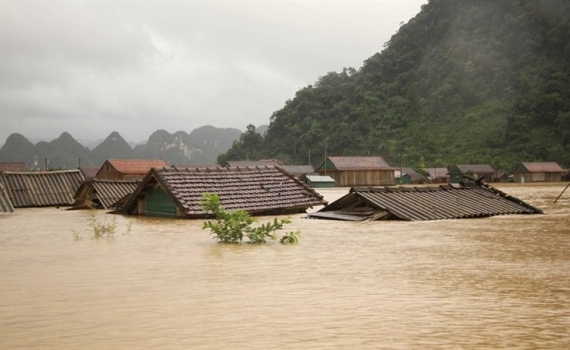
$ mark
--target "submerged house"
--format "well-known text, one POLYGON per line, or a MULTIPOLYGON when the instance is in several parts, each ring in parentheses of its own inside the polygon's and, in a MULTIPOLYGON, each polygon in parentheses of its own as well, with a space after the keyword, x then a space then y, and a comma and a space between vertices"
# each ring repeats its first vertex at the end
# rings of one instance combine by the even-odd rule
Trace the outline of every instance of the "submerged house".
POLYGON ((140 181, 136 180, 111 180, 91 179, 83 182, 75 193, 74 198, 73 209, 119 209, 119 205, 114 204, 123 198, 133 193, 140 181))
POLYGON ((326 204, 322 196, 279 167, 269 166, 262 167, 231 168, 199 168, 189 169, 167 168, 153 168, 145 177, 122 207, 122 212, 128 214, 188 218, 202 218, 211 217, 211 213, 203 211, 201 204, 203 193, 209 193, 218 194, 225 209, 230 210, 244 210, 253 215, 267 215, 301 213, 314 206, 326 204))
POLYGON ((78 168, 83 174, 86 180, 94 179, 100 169, 99 167, 86 166, 82 166, 78 168))
POLYGON ((526 182, 561 182, 566 172, 557 162, 523 162, 517 167, 513 173, 514 181, 523 183, 526 182))
POLYGON ((11 202, 8 197, 7 193, 4 188, 4 187, 0 181, 0 214, 5 213, 11 213, 15 210, 14 209, 11 202))
POLYGON ((300 179, 302 182, 310 188, 330 188, 335 187, 335 183, 334 179, 329 176, 315 175, 303 175, 300 179))
POLYGON ((395 176, 397 180, 399 180, 400 185, 401 184, 419 184, 424 182, 424 177, 413 169, 413 168, 408 167, 404 167, 400 170, 395 170, 395 176))
POLYGON ((312 165, 281 165, 280 167, 284 169, 286 171, 299 179, 300 179, 304 176, 309 175, 317 175, 312 165))
POLYGON ((101 167, 94 178, 106 180, 131 180, 142 179, 149 171, 152 168, 168 167, 169 165, 163 160, 152 160, 144 159, 140 160, 124 159, 108 159, 101 167))
POLYGON ((13 172, 27 172, 30 170, 25 162, 0 162, 0 172, 4 171, 13 172))
POLYGON ((423 168, 424 171, 428 174, 427 181, 430 183, 449 183, 449 178, 448 169, 445 167, 434 167, 430 168, 423 168))
POLYGON ((333 202, 316 212, 307 215, 311 218, 356 221, 391 219, 414 221, 469 218, 511 214, 541 214, 541 210, 494 188, 479 182, 471 182, 461 185, 448 184, 439 186, 421 187, 404 186, 396 187, 359 187, 351 188, 348 194, 333 202))
POLYGON ((449 168, 450 183, 459 183, 466 180, 465 175, 476 178, 480 178, 483 177, 483 181, 488 183, 497 181, 500 173, 487 164, 472 164, 470 165, 454 165, 449 168))
POLYGON ((0 180, 14 208, 29 207, 70 206, 74 201, 73 197, 80 185, 85 180, 81 170, 73 170, 38 172, 0 172, 0 180))
POLYGON ((370 186, 393 185, 395 181, 394 169, 380 156, 349 157, 345 156, 331 156, 326 158, 323 164, 315 170, 319 175, 328 176, 333 178, 337 187, 358 186, 370 186))

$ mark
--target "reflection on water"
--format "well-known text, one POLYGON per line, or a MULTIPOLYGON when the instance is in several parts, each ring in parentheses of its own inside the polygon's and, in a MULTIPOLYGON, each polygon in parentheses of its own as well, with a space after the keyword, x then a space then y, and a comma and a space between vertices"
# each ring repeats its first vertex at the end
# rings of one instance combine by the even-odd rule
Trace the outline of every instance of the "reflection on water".
MULTIPOLYGON (((546 215, 513 216, 428 222, 344 222, 304 219, 304 215, 296 215, 287 229, 302 231, 299 245, 218 245, 202 227, 202 221, 140 218, 117 216, 118 232, 113 239, 92 240, 88 230, 89 212, 58 209, 20 209, 11 215, 0 215, 0 349, 130 349, 137 348, 160 349, 387 349, 477 349, 488 348, 531 349, 566 349, 570 343, 570 192, 553 204, 565 185, 533 186, 497 186, 498 188, 544 210, 546 215), (83 238, 77 242, 72 238, 74 230, 83 238)), ((328 189, 321 191, 329 201, 344 195, 348 189, 328 189)), ((102 220, 110 220, 111 214, 97 213, 102 220)))

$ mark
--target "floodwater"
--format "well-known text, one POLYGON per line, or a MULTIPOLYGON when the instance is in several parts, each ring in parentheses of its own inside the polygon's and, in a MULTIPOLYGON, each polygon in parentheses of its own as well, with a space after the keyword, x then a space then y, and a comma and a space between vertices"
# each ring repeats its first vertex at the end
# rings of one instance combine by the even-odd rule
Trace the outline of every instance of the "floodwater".
MULTIPOLYGON (((62 209, 17 209, 16 213, 0 216, 0 349, 566 349, 570 348, 570 189, 554 204, 554 200, 562 191, 565 184, 495 186, 544 210, 546 214, 425 222, 346 222, 304 219, 304 215, 295 215, 286 229, 302 231, 299 244, 217 245, 199 220, 156 219, 96 213, 101 221, 116 218, 117 228, 113 239, 92 239, 88 211, 69 211, 62 209)), ((321 191, 329 202, 345 194, 349 189, 327 189, 321 191)))

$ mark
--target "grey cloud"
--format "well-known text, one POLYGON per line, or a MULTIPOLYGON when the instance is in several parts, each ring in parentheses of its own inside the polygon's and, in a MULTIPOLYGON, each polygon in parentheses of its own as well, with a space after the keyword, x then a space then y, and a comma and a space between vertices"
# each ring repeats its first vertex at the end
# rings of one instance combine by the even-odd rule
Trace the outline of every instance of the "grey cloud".
POLYGON ((56 137, 66 130, 77 138, 101 138, 116 130, 129 140, 141 141, 157 129, 190 131, 205 124, 243 129, 248 124, 267 124, 272 113, 282 107, 287 99, 293 98, 296 91, 331 71, 341 71, 345 66, 359 68, 363 61, 378 51, 398 28, 398 22, 410 20, 426 0, 391 2, 114 2, 66 2, 0 3, 0 145, 10 133, 18 132, 30 138, 56 137))

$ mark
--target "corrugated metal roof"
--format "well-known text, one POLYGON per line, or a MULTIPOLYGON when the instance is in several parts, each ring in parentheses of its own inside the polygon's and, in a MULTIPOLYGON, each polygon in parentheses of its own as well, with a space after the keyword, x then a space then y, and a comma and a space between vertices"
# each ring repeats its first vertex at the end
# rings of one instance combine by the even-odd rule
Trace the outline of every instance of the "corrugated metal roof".
POLYGON ((340 171, 347 170, 391 170, 393 169, 382 157, 378 156, 356 157, 336 156, 331 156, 327 159, 334 164, 335 169, 340 171))
POLYGON ((0 171, 19 172, 26 172, 30 170, 25 162, 0 162, 0 171))
POLYGON ((137 160, 131 159, 108 159, 107 161, 119 172, 125 174, 146 174, 152 168, 169 167, 168 163, 163 160, 154 159, 141 159, 137 160))
POLYGON ((4 187, 0 181, 0 213, 10 213, 14 211, 12 204, 9 199, 7 193, 4 188, 4 187))
POLYGON ((82 183, 74 196, 75 202, 73 206, 75 209, 84 208, 86 203, 98 201, 104 209, 115 209, 114 204, 125 196, 133 193, 141 181, 135 180, 113 180, 91 179, 82 183))
POLYGON ((561 167, 558 163, 554 162, 522 162, 523 166, 530 172, 557 172, 562 173, 566 171, 566 170, 561 167))
POLYGON ((436 187, 405 187, 351 188, 348 194, 309 216, 317 218, 330 218, 336 216, 330 212, 340 211, 336 219, 347 220, 341 216, 352 215, 353 220, 361 220, 373 218, 380 213, 388 213, 390 217, 410 221, 436 220, 481 217, 510 214, 531 214, 542 213, 541 210, 494 188, 488 185, 471 183, 466 185, 444 185, 436 187), (375 213, 371 215, 362 213, 369 209, 376 209, 375 213))
POLYGON ((3 183, 9 198, 15 208, 24 207, 64 206, 73 204, 73 196, 83 180, 85 179, 82 173, 79 169, 73 170, 42 172, 4 172, 0 173, 0 181, 3 183))
POLYGON ((199 169, 154 168, 150 171, 124 206, 124 211, 132 213, 136 211, 137 198, 144 194, 145 187, 157 182, 167 191, 177 204, 180 210, 189 217, 204 217, 210 215, 202 210, 201 202, 203 193, 215 193, 219 195, 223 206, 228 210, 245 210, 252 214, 259 214, 280 211, 304 210, 315 205, 321 205, 326 204, 322 196, 279 167, 266 166, 262 167, 199 169))

